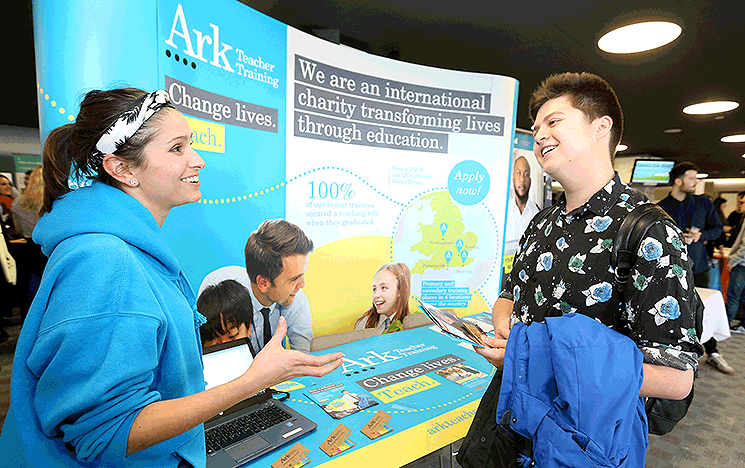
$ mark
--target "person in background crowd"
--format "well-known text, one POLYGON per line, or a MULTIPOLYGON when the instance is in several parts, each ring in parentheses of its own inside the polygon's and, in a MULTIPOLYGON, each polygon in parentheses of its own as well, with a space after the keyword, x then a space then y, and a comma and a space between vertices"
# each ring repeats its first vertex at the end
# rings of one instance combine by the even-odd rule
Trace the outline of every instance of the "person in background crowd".
POLYGON ((27 183, 26 188, 20 197, 14 201, 12 207, 19 231, 24 238, 28 239, 32 238, 33 231, 39 219, 39 212, 42 206, 43 200, 43 189, 42 166, 36 166, 27 177, 27 183))
POLYGON ((411 286, 410 270, 403 262, 384 264, 375 274, 372 287, 372 305, 357 321, 355 325, 355 331, 367 328, 376 328, 383 333, 401 330, 404 318, 409 314, 409 302, 411 286))
POLYGON ((204 315, 207 321, 200 328, 200 334, 203 347, 231 341, 242 338, 249 338, 251 333, 251 318, 253 314, 252 300, 248 289, 235 280, 225 280, 217 284, 208 286, 199 294, 197 301, 197 310, 204 315))
MULTIPOLYGON (((22 255, 24 246, 20 244, 25 242, 18 232, 17 225, 12 211, 13 197, 14 199, 12 181, 3 175, 0 175, 0 221, 2 224, 2 232, 9 254, 13 257, 16 262, 16 281, 18 281, 17 276, 18 269, 23 267, 22 255)), ((7 339, 7 334, 3 328, 10 323, 7 319, 13 316, 13 308, 21 304, 20 289, 17 284, 10 284, 2 274, 0 274, 0 306, 0 322, 2 322, 3 331, 0 334, 0 341, 7 339)))
POLYGON ((733 244, 741 228, 743 219, 743 212, 745 212, 745 191, 742 191, 737 194, 736 201, 736 208, 728 215, 726 224, 723 229, 727 235, 727 239, 723 247, 732 247, 733 244))
POLYGON ((10 211, 12 204, 15 197, 13 191, 13 186, 12 182, 9 178, 5 176, 0 174, 0 204, 4 205, 10 211))
POLYGON ((728 286, 726 293, 726 309, 727 315, 730 325, 730 332, 738 334, 745 334, 745 328, 742 323, 735 320, 740 304, 745 298, 745 230, 740 230, 729 253, 727 267, 729 274, 728 286))
POLYGON ((185 117, 172 106, 166 91, 148 92, 127 88, 86 93, 74 122, 51 131, 43 147, 44 187, 43 215, 34 232, 34 239, 49 257, 49 264, 20 334, 14 357, 10 408, 0 435, 0 452, 7 467, 205 467, 206 453, 203 422, 265 388, 300 375, 322 376, 342 364, 342 353, 314 356, 281 348, 287 324, 282 319, 273 340, 258 354, 242 377, 206 391, 198 330, 205 318, 197 312, 195 295, 160 229, 171 209, 201 199, 199 175, 206 163, 190 146, 191 131, 185 117), (71 174, 93 178, 89 185, 73 189, 68 186, 71 174))
POLYGON ((27 187, 28 187, 29 182, 29 178, 33 170, 28 170, 25 172, 24 179, 24 192, 26 188, 27 187))
POLYGON ((27 175, 26 188, 20 197, 14 201, 12 208, 19 234, 25 239, 25 244, 17 246, 19 252, 18 285, 19 303, 21 307, 21 315, 25 317, 38 288, 41 277, 48 258, 43 254, 39 245, 33 242, 32 235, 39 218, 39 213, 43 203, 43 189, 42 166, 37 166, 27 175))
POLYGON ((718 197, 712 201, 716 211, 716 212, 723 224, 723 233, 716 239, 706 243, 706 249, 710 264, 709 279, 708 288, 711 289, 721 290, 721 271, 719 267, 720 258, 714 258, 715 250, 722 248, 726 240, 726 232, 728 231, 726 223, 726 216, 723 214, 727 204, 727 200, 722 197, 718 197))
MULTIPOLYGON (((695 195, 695 189, 698 182, 698 168, 695 164, 688 162, 682 162, 675 165, 670 171, 669 182, 672 186, 670 194, 658 203, 671 217, 684 232, 685 240, 688 245, 688 253, 694 264, 693 269, 695 286, 705 288, 709 287, 709 278, 710 264, 705 242, 717 239, 723 233, 723 224, 711 201, 705 195, 695 195)), ((735 371, 718 351, 716 338, 712 338, 703 344, 706 355, 706 362, 721 372, 732 375, 735 371)))
POLYGON ((6 235, 8 240, 17 238, 19 236, 17 232, 16 223, 12 211, 13 198, 12 197, 12 182, 6 177, 0 174, 0 214, 3 225, 3 231, 6 235))
MULTIPOLYGON (((10 299, 16 296, 16 286, 10 283, 3 270, 0 270, 0 343, 6 340, 9 336, 5 328, 10 325, 9 319, 13 314, 14 301, 10 299)), ((15 233, 15 225, 11 210, 4 204, 0 203, 0 234, 11 256, 14 254, 10 252, 10 241, 15 233)))

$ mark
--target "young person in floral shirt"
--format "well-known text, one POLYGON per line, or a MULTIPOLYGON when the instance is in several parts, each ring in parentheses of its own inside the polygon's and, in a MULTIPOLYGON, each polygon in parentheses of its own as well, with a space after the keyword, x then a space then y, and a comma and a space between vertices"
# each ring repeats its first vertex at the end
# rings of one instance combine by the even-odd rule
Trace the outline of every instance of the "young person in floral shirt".
MULTIPOLYGON (((614 287, 614 276, 610 258, 613 241, 624 218, 636 205, 649 202, 646 196, 628 187, 613 170, 612 159, 623 132, 623 117, 619 102, 612 88, 601 78, 588 73, 566 73, 549 77, 534 91, 529 106, 535 142, 534 151, 544 170, 562 185, 564 192, 557 203, 540 222, 544 211, 535 217, 520 241, 513 268, 493 309, 495 337, 488 340, 493 348, 476 350, 497 367, 502 367, 512 319, 528 323, 572 312, 587 315, 617 330, 619 325, 619 299, 614 287)), ((644 354, 642 395, 683 400, 690 392, 698 359, 702 354, 702 349, 695 331, 695 310, 702 305, 694 289, 691 264, 681 231, 660 223, 651 228, 642 244, 625 291, 626 311, 632 323, 631 337, 644 354)))

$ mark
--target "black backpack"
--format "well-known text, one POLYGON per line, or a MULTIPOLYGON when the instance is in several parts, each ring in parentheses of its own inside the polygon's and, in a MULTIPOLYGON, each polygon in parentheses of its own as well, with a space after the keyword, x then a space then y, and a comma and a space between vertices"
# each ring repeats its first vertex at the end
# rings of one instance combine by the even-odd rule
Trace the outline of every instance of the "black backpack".
MULTIPOLYGON (((620 227, 613 244, 611 256, 611 264, 615 270, 615 288, 619 295, 619 315, 621 319, 621 326, 618 331, 629 336, 631 330, 631 324, 625 311, 624 302, 624 289, 628 281, 632 267, 635 263, 640 244, 651 227, 657 223, 666 223, 674 227, 678 226, 661 207, 655 204, 642 204, 634 208, 624 220, 620 227)), ((676 424, 685 417, 694 397, 693 387, 688 396, 682 400, 673 400, 648 397, 645 402, 649 426, 649 433, 657 435, 663 435, 672 431, 676 424)), ((694 291, 693 298, 696 310, 695 325, 697 336, 701 338, 703 325, 703 304, 694 291)))

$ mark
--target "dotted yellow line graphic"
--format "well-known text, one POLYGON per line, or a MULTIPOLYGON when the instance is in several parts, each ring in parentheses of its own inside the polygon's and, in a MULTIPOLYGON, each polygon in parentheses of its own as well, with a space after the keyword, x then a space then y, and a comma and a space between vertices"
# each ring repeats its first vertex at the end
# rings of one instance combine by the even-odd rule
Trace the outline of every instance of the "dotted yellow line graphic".
MULTIPOLYGON (((45 101, 49 102, 49 105, 54 108, 57 108, 58 104, 54 99, 50 100, 49 94, 44 92, 44 90, 38 82, 36 84, 39 92, 45 101)), ((58 109, 59 113, 64 115, 66 112, 65 108, 59 105, 58 109)), ((75 121, 75 116, 68 113, 67 118, 70 122, 75 121)))
POLYGON ((267 194, 284 186, 286 182, 283 182, 259 191, 230 198, 212 199, 202 199, 198 201, 198 203, 207 204, 217 204, 234 203, 258 197, 267 194))

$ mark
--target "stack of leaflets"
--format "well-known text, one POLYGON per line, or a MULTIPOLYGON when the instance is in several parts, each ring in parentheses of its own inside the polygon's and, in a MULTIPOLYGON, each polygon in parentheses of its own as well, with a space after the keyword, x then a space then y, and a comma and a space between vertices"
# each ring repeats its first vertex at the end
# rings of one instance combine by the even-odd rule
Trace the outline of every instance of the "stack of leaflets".
POLYGON ((418 299, 420 309, 446 334, 457 341, 464 341, 475 346, 486 348, 491 347, 483 341, 482 336, 486 334, 477 324, 467 322, 450 312, 446 312, 418 299))
POLYGON ((484 332, 489 335, 493 334, 494 330, 493 322, 492 324, 491 319, 491 313, 483 313, 468 317, 464 317, 461 319, 476 326, 484 332))

